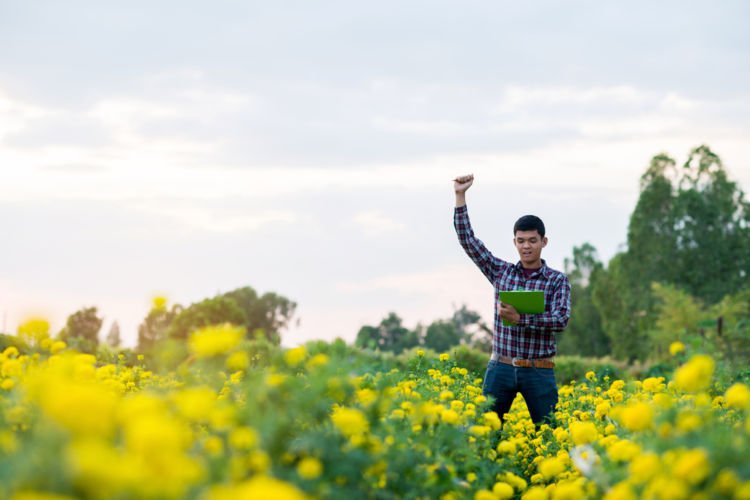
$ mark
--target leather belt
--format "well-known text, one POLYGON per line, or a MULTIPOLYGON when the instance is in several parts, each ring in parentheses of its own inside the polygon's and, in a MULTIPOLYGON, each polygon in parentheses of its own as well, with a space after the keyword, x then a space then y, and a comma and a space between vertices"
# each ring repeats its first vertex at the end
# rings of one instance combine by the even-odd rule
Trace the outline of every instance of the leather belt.
POLYGON ((493 353, 490 360, 496 361, 516 367, 525 367, 548 368, 553 368, 555 365, 553 358, 546 358, 528 359, 513 357, 501 356, 493 353))

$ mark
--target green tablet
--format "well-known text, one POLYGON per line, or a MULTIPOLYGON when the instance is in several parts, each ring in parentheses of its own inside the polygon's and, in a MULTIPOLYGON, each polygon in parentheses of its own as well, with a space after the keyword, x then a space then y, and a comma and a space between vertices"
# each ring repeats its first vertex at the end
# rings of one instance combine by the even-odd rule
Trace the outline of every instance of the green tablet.
MULTIPOLYGON (((499 298, 500 302, 512 305, 520 314, 540 314, 545 312, 544 291, 519 291, 499 291, 499 298)), ((512 325, 503 319, 503 325, 508 326, 512 325)))

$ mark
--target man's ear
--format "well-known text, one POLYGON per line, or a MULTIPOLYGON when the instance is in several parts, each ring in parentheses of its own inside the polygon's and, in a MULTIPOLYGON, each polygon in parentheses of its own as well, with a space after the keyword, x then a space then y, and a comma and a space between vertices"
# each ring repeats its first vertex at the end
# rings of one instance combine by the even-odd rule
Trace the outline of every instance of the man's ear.
POLYGON ((546 236, 542 238, 542 248, 546 247, 548 240, 546 236))

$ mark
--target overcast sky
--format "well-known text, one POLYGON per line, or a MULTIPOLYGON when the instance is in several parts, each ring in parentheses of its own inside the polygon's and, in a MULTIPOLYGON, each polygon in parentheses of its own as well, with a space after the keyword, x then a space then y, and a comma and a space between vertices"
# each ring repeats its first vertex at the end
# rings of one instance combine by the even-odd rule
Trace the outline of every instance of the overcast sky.
POLYGON ((279 293, 297 302, 300 325, 283 334, 283 344, 291 346, 312 338, 353 340, 360 325, 378 323, 390 310, 398 313, 409 327, 447 317, 464 302, 491 323, 493 306, 492 287, 459 247, 453 228, 453 176, 475 173, 467 201, 475 232, 497 256, 516 262, 511 226, 518 216, 531 212, 545 219, 550 242, 543 256, 558 270, 575 245, 592 242, 605 262, 623 246, 629 216, 638 197, 638 181, 652 156, 664 151, 682 163, 691 148, 706 143, 722 158, 732 178, 750 189, 750 4, 742 1, 666 2, 539 1, 217 2, 161 1, 106 2, 2 0, 0 4, 0 308, 8 332, 30 314, 44 315, 57 332, 72 311, 94 305, 105 318, 102 335, 118 320, 126 345, 135 345, 137 327, 156 293, 183 305, 243 286, 279 293))

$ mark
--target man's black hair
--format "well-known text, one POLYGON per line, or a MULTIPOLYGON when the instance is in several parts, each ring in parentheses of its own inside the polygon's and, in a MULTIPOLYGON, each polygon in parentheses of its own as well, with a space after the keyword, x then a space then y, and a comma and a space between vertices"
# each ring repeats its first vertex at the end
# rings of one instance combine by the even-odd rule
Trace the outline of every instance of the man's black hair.
POLYGON ((513 229, 514 237, 517 231, 531 231, 536 230, 542 238, 545 236, 545 227, 543 221, 539 217, 532 215, 524 215, 516 221, 513 229))

